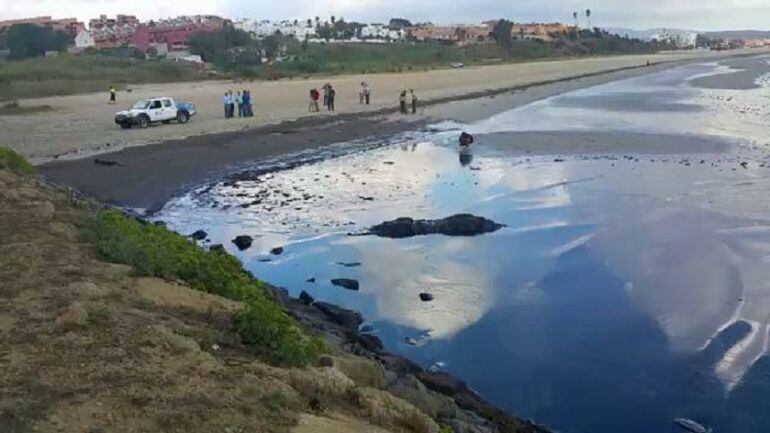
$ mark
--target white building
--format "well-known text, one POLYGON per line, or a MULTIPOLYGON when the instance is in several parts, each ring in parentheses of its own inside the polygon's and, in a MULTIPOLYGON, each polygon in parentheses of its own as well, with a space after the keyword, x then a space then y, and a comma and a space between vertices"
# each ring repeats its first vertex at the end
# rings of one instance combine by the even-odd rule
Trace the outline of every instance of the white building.
POLYGON ((95 46, 95 40, 93 34, 89 31, 85 30, 81 30, 75 37, 74 41, 76 49, 84 49, 95 46))
POLYGON ((364 39, 393 40, 403 40, 406 36, 406 31, 402 29, 394 30, 385 25, 376 23, 374 24, 368 24, 362 27, 360 37, 364 39))
POLYGON ((696 48, 698 34, 693 32, 680 32, 664 30, 660 33, 652 36, 651 39, 661 42, 668 42, 672 44, 677 48, 683 49, 688 48, 696 48))
POLYGON ((264 20, 258 21, 250 19, 242 19, 234 23, 235 28, 248 32, 258 38, 261 38, 278 34, 294 37, 299 40, 310 39, 315 38, 315 27, 313 22, 309 27, 306 20, 297 20, 295 21, 287 20, 272 22, 274 21, 264 20))

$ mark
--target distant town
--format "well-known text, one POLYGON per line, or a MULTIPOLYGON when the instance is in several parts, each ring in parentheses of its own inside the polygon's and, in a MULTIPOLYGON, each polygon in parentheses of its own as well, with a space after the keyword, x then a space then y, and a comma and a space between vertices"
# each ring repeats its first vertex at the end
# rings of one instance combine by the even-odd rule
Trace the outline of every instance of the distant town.
MULTIPOLYGON (((232 20, 217 16, 207 15, 182 16, 169 19, 142 21, 135 16, 120 14, 114 17, 104 15, 91 19, 86 23, 73 18, 56 19, 49 16, 0 21, 0 36, 16 24, 31 24, 62 32, 69 38, 68 51, 76 53, 88 50, 99 50, 128 47, 159 56, 202 63, 201 57, 190 53, 188 43, 190 36, 196 32, 217 31, 228 25, 246 32, 256 40, 276 35, 296 38, 300 41, 327 43, 356 42, 361 43, 389 43, 403 41, 425 42, 432 41, 455 45, 478 44, 494 41, 495 20, 474 24, 439 25, 429 23, 412 23, 405 19, 393 19, 386 23, 365 23, 349 22, 333 16, 326 18, 316 17, 281 21, 259 20, 247 18, 232 20)), ((588 12, 585 23, 582 27, 575 12, 575 23, 514 23, 511 27, 511 39, 550 41, 554 35, 565 34, 581 28, 592 29, 588 12)), ((666 43, 675 49, 693 49, 699 46, 699 32, 662 30, 645 39, 666 43)), ((712 49, 725 49, 770 46, 770 38, 730 38, 713 41, 712 49)), ((8 55, 7 50, 0 50, 0 58, 8 55)))

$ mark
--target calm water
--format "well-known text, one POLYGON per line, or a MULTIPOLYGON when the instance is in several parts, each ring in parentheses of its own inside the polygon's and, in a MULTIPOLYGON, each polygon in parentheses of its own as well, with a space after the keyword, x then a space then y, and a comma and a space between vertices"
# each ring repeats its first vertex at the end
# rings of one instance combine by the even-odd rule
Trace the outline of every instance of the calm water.
POLYGON ((764 88, 738 91, 696 89, 687 84, 691 77, 728 71, 722 65, 691 66, 562 95, 498 115, 469 126, 447 122, 427 131, 404 134, 382 148, 349 154, 285 170, 214 184, 172 201, 157 217, 183 233, 205 228, 212 243, 222 243, 260 277, 297 294, 303 289, 320 299, 361 311, 389 348, 430 367, 454 372, 488 399, 518 415, 530 417, 565 432, 674 432, 673 418, 686 416, 722 432, 770 432, 770 361, 767 355, 770 315, 770 209, 767 193, 769 171, 762 151, 754 149, 770 131, 764 123, 764 88), (465 211, 508 225, 497 233, 471 238, 432 236, 398 240, 347 236, 379 222, 402 216, 437 218, 465 211), (685 145, 649 146, 674 133, 686 133, 707 144, 708 153, 695 154, 685 145), (570 155, 529 155, 527 145, 545 134, 561 148, 575 146, 570 155), (460 127, 476 133, 479 143, 471 155, 459 155, 454 143, 460 127), (608 155, 591 150, 609 135, 620 133, 620 153, 608 155), (241 233, 255 236, 255 245, 246 252, 236 252, 230 240, 241 233), (330 285, 332 278, 355 278, 361 281, 361 292, 350 292, 330 285), (432 302, 420 302, 418 295, 426 291, 436 296, 432 302), (279 257, 268 252, 279 245, 286 249, 279 257))

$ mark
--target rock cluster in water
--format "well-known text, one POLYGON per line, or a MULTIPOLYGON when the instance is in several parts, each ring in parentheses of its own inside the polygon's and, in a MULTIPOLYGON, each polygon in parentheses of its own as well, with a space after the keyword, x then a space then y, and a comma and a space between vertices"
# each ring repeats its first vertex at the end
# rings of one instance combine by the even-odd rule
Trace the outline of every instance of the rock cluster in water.
POLYGON ((331 280, 331 283, 336 286, 344 288, 348 290, 355 291, 359 291, 359 281, 352 279, 341 278, 339 279, 335 279, 331 280))
POLYGON ((415 220, 411 218, 399 218, 395 220, 382 223, 371 228, 368 233, 381 237, 392 238, 405 238, 423 235, 436 234, 442 234, 450 236, 473 236, 486 233, 494 232, 505 226, 488 219, 468 214, 460 214, 437 220, 415 220))
POLYGON ((232 242, 241 252, 251 247, 253 240, 252 236, 244 235, 240 235, 233 239, 232 242))

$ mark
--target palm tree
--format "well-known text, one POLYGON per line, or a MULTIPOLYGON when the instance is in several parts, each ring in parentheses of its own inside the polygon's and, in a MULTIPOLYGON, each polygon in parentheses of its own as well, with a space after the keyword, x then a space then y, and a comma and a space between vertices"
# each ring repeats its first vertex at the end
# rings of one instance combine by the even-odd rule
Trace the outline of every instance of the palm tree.
POLYGON ((333 15, 329 18, 331 18, 331 22, 333 25, 336 21, 336 19, 334 15, 333 15))
POLYGON ((586 9, 587 25, 588 29, 590 30, 592 29, 591 24, 591 11, 590 9, 586 9))
POLYGON ((575 11, 573 13, 574 23, 575 21, 575 27, 577 31, 579 25, 578 20, 578 13, 579 12, 575 11))

